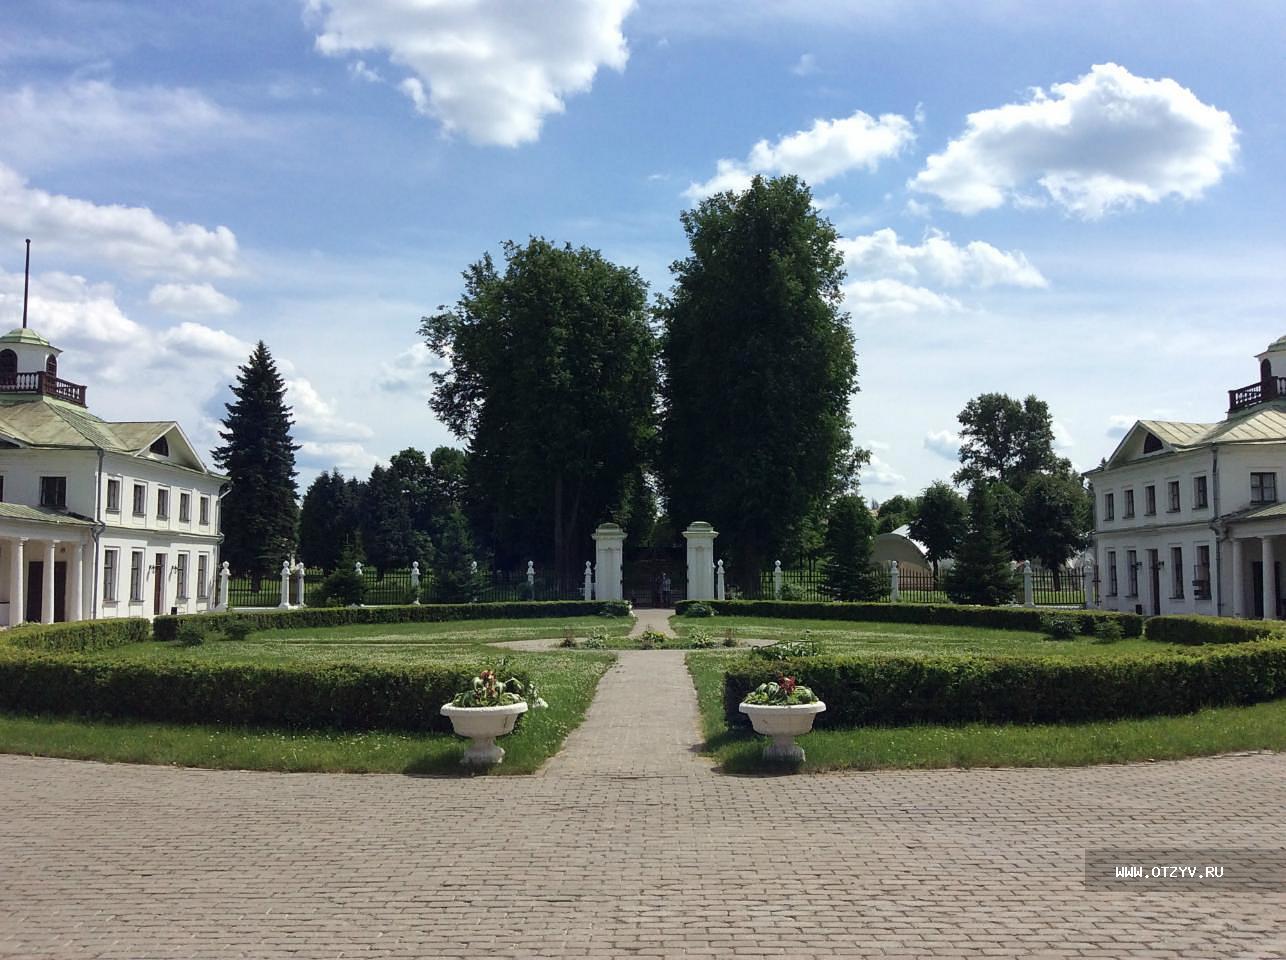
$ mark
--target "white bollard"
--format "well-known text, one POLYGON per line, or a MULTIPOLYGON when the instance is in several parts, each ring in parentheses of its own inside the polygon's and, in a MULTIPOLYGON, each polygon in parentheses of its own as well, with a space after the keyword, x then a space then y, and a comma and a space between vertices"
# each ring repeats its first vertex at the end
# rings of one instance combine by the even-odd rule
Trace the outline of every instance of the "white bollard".
POLYGON ((1034 607, 1034 583, 1032 566, 1029 561, 1024 561, 1022 571, 1023 575, 1024 607, 1034 607))
POLYGON ((774 600, 780 600, 782 596, 783 574, 781 560, 774 561, 773 582, 774 600))
POLYGON ((724 562, 720 559, 717 563, 716 568, 716 599, 721 601, 726 599, 724 562))
POLYGON ((900 574, 898 561, 892 560, 890 570, 890 601, 896 603, 900 601, 900 574))
POLYGON ((215 610, 221 612, 229 610, 229 592, 230 570, 229 562, 225 561, 221 563, 217 581, 215 610))
POLYGON ((291 568, 289 561, 283 561, 280 576, 280 598, 279 609, 289 609, 291 568))
POLYGON ((592 565, 590 561, 586 561, 584 573, 583 598, 586 602, 593 599, 593 578, 592 565))
POLYGON ((1093 588, 1094 584, 1094 563, 1089 560, 1083 563, 1081 572, 1084 596, 1084 607, 1088 609, 1094 606, 1093 588))
POLYGON ((420 590, 421 574, 418 561, 413 561, 411 568, 411 584, 414 595, 412 605, 420 605, 420 590))

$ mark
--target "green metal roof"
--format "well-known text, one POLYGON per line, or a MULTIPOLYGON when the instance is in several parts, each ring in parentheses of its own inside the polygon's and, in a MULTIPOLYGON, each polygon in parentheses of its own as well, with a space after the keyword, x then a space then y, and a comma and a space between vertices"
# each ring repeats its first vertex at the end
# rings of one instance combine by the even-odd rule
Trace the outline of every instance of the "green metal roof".
POLYGON ((52 347, 49 341, 35 330, 28 328, 16 328, 0 337, 0 343, 23 343, 46 347, 52 347))
POLYGON ((1275 503, 1257 507, 1253 507, 1239 514, 1228 517, 1229 521, 1245 521, 1280 518, 1286 517, 1286 503, 1275 503))
POLYGON ((7 519, 46 523, 70 524, 81 526, 92 526, 94 522, 90 520, 47 508, 11 503, 0 503, 0 519, 7 519))

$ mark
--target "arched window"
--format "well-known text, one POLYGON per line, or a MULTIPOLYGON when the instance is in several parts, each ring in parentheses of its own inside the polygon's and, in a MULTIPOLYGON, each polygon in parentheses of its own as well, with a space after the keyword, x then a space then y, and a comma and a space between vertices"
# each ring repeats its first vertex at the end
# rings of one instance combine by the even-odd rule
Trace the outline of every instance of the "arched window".
POLYGON ((12 383, 16 380, 17 374, 17 355, 12 349, 4 349, 0 354, 0 382, 12 383))
POLYGON ((1273 375, 1270 361, 1268 358, 1264 358, 1261 362, 1261 382, 1265 383, 1272 379, 1273 375))
POLYGON ((169 447, 167 438, 163 436, 153 442, 150 447, 151 452, 163 456, 169 456, 169 447))
POLYGON ((1148 433, 1144 441, 1143 448, 1143 453, 1151 453, 1159 451, 1163 449, 1163 445, 1160 439, 1152 433, 1148 433))
POLYGON ((57 370, 58 366, 57 361, 57 357, 51 354, 47 359, 46 364, 46 373, 51 377, 57 378, 57 370))

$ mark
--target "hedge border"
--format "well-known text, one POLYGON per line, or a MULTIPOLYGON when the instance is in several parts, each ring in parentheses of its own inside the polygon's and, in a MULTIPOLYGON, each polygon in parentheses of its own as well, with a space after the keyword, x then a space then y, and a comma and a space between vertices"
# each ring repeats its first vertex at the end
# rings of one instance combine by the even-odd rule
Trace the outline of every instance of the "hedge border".
POLYGON ((773 664, 747 659, 730 664, 724 676, 723 705, 730 724, 744 724, 737 707, 751 689, 784 673, 811 687, 828 705, 816 722, 819 728, 991 722, 1024 723, 1078 722, 1194 712, 1205 707, 1248 704, 1286 697, 1286 639, 1278 637, 1234 644, 1209 645, 1188 650, 1085 660, 1056 657, 886 657, 846 655, 803 658, 773 664))
POLYGON ((1276 622, 1193 615, 1166 615, 1148 618, 1145 628, 1145 638, 1159 642, 1186 645, 1230 644, 1250 642, 1278 634, 1282 626, 1276 622))
POLYGON ((19 649, 59 652, 90 652, 104 650, 150 640, 152 633, 149 621, 142 618, 79 621, 51 624, 28 624, 5 631, 0 637, 0 642, 19 649))
POLYGON ((721 614, 796 619, 839 620, 983 627, 1041 632, 1040 618, 1051 613, 1076 619, 1083 634, 1094 635, 1097 624, 1107 621, 1119 622, 1124 636, 1135 637, 1142 635, 1144 618, 1136 614, 1078 609, 976 606, 944 604, 770 601, 737 600, 687 600, 676 603, 676 613, 683 614, 694 602, 701 602, 721 614))

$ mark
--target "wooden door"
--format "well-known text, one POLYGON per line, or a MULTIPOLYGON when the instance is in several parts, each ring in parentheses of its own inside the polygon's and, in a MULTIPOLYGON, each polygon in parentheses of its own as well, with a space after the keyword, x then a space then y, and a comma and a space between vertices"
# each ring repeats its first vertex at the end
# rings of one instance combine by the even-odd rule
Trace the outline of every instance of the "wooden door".
POLYGON ((56 561, 54 569, 54 622, 66 622, 66 610, 67 566, 66 561, 56 561))
POLYGON ((38 623, 42 621, 43 603, 43 582, 44 562, 40 560, 30 560, 28 564, 26 589, 25 614, 26 622, 38 623))
POLYGON ((1160 565, 1158 551, 1154 550, 1148 550, 1148 561, 1150 574, 1151 604, 1151 615, 1158 617, 1161 613, 1161 586, 1160 565))
POLYGON ((157 553, 154 571, 154 586, 153 613, 158 616, 168 612, 164 609, 166 578, 166 553, 157 553))

